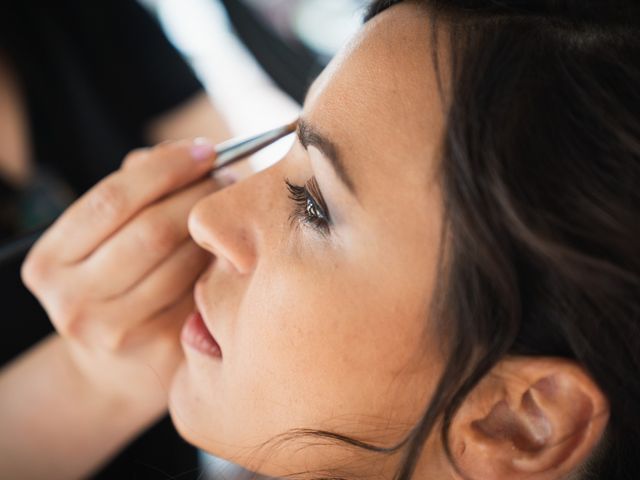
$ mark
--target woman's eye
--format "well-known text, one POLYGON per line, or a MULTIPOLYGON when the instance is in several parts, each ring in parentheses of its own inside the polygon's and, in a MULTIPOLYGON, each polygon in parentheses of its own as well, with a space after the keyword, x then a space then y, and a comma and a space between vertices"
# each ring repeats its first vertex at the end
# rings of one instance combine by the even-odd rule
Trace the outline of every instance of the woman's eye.
POLYGON ((331 222, 327 207, 314 176, 303 186, 296 185, 285 179, 286 186, 289 192, 289 197, 294 203, 294 209, 290 219, 311 226, 322 234, 329 234, 331 222))

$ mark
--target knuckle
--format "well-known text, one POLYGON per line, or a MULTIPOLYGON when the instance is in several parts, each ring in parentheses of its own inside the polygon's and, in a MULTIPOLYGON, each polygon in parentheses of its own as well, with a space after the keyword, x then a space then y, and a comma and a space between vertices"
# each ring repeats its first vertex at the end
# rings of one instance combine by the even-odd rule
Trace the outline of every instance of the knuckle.
POLYGON ((130 153, 126 155, 121 165, 121 168, 126 169, 130 168, 135 165, 139 164, 145 160, 149 155, 149 149, 145 148, 140 148, 131 151, 130 153))
POLYGON ((111 178, 107 178, 98 184, 96 188, 89 197, 90 201, 90 207, 93 213, 101 218, 112 219, 116 218, 126 205, 126 196, 124 190, 111 178))
POLYGON ((80 300, 81 295, 76 292, 72 293, 63 286, 69 282, 57 282, 50 279, 50 269, 47 262, 35 256, 27 258, 21 267, 21 277, 24 284, 31 290, 47 313, 49 319, 61 336, 69 338, 78 338, 85 315, 83 311, 83 306, 80 300))
POLYGON ((186 179, 193 175, 194 170, 193 168, 194 164, 190 157, 185 157, 185 151, 179 142, 176 142, 154 147, 154 154, 157 166, 156 173, 157 180, 161 183, 163 187, 172 187, 176 185, 184 183, 186 179))
POLYGON ((172 250, 179 241, 179 235, 176 228, 169 220, 158 215, 150 215, 140 227, 140 240, 144 250, 156 255, 162 255, 172 250))
POLYGON ((67 318, 63 318, 65 319, 52 320, 57 332, 64 338, 73 339, 79 339, 81 336, 81 323, 79 320, 67 318))
POLYGON ((173 140, 166 140, 161 142, 154 145, 151 149, 154 153, 163 155, 166 154, 172 155, 175 154, 178 147, 183 141, 177 140, 179 141, 173 140))
POLYGON ((39 256, 30 253, 20 267, 20 276, 23 283, 32 291, 45 282, 49 273, 49 269, 46 261, 45 261, 39 256))
POLYGON ((170 158, 167 162, 166 168, 162 169, 158 176, 158 181, 160 185, 163 190, 169 189, 179 184, 181 184, 184 179, 184 174, 179 168, 178 162, 173 161, 170 158))
POLYGON ((80 337, 83 320, 85 316, 75 297, 60 292, 53 301, 50 318, 57 331, 64 337, 75 339, 80 337))
POLYGON ((107 329, 101 337, 102 342, 102 346, 108 351, 117 352, 123 349, 126 339, 126 333, 121 330, 111 329, 107 329))

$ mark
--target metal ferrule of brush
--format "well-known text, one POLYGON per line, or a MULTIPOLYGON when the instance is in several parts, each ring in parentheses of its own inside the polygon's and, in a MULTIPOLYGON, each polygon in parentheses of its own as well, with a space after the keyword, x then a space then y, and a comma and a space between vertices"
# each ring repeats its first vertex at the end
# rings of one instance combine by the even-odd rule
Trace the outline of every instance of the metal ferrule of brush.
POLYGON ((295 131, 297 124, 297 120, 286 125, 255 136, 239 140, 232 140, 219 144, 216 148, 216 158, 212 173, 214 173, 220 169, 228 166, 258 151, 285 136, 295 131))

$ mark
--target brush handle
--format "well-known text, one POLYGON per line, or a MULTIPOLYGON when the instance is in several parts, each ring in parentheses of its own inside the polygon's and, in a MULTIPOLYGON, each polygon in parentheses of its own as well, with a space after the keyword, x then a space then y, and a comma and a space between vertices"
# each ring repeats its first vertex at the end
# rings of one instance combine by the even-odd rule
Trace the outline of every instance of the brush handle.
POLYGON ((296 130, 297 124, 297 120, 289 124, 252 137, 241 139, 233 139, 216 146, 216 157, 214 166, 211 172, 212 174, 223 168, 233 164, 262 149, 296 130))

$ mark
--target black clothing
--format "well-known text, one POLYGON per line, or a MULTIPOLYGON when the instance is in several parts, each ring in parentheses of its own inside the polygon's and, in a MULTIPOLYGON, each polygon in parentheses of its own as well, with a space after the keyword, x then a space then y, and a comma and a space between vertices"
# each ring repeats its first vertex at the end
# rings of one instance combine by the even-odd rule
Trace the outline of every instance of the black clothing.
MULTIPOLYGON (((145 144, 144 130, 151 119, 185 101, 202 89, 194 74, 168 41, 153 18, 133 0, 21 0, 2 3, 0 7, 0 50, 8 59, 23 90, 29 122, 31 143, 38 172, 29 188, 19 191, 0 179, 0 242, 22 232, 47 215, 57 215, 69 201, 83 193, 103 177, 118 168, 126 153, 145 144), (25 220, 35 205, 36 209, 30 224, 25 220)), ((101 479, 170 478, 197 478, 195 450, 180 438, 166 418, 96 477, 101 479)), ((0 289, 4 313, 0 334, 2 339, 1 362, 5 363, 51 331, 51 326, 43 310, 20 282, 19 270, 23 257, 0 264, 0 289)))
POLYGON ((25 94, 36 163, 49 166, 71 185, 78 195, 115 169, 128 151, 145 143, 143 131, 149 120, 177 105, 201 89, 201 85, 146 11, 133 0, 65 0, 53 2, 42 0, 22 0, 18 2, 6 2, 0 9, 0 50, 7 54, 25 94))

